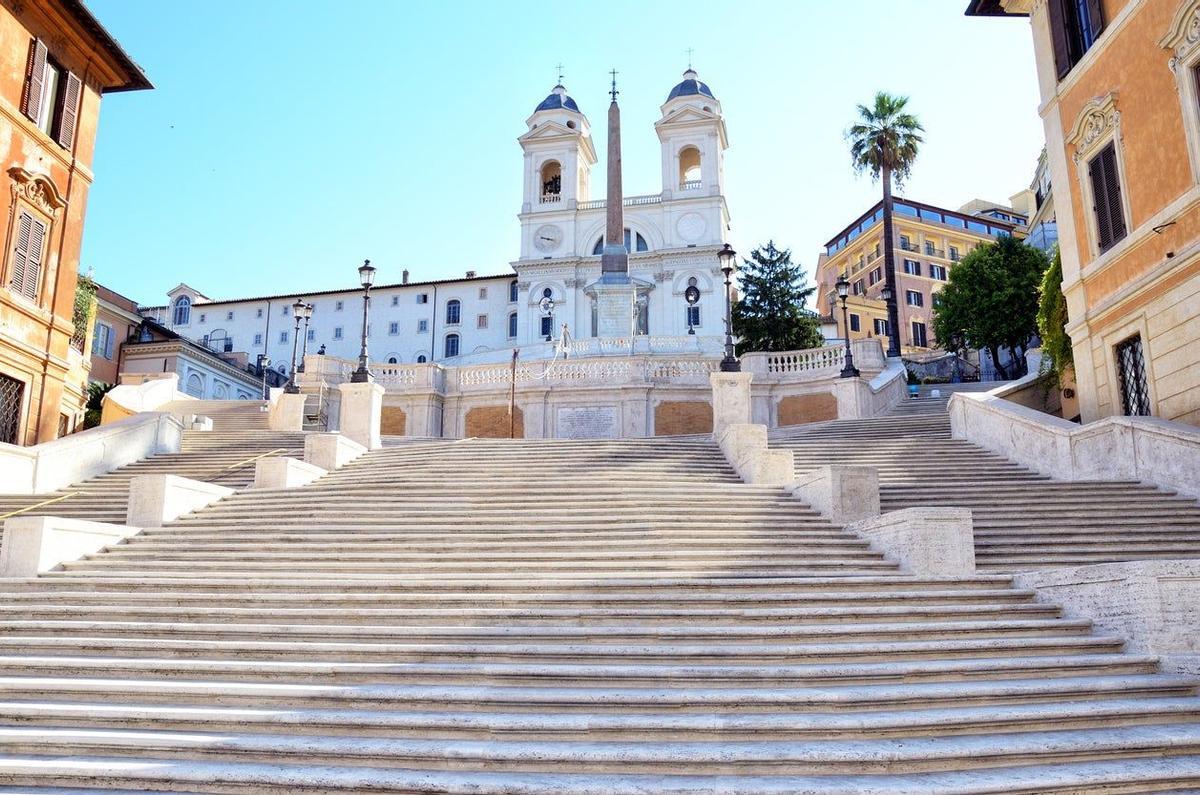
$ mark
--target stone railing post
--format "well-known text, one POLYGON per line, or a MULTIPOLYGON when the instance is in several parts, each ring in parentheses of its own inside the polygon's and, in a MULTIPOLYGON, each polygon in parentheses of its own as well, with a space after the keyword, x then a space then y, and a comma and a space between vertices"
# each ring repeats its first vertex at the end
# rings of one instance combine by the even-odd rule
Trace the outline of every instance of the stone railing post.
POLYGON ((381 385, 373 382, 359 383, 350 383, 339 384, 341 396, 340 413, 340 433, 370 450, 378 449, 382 446, 381 437, 381 418, 383 398, 386 389, 381 385))
POLYGON ((750 387, 753 377, 751 373, 743 372, 715 372, 710 374, 710 383, 712 388, 713 434, 714 438, 719 440, 727 426, 751 423, 751 398, 750 387))

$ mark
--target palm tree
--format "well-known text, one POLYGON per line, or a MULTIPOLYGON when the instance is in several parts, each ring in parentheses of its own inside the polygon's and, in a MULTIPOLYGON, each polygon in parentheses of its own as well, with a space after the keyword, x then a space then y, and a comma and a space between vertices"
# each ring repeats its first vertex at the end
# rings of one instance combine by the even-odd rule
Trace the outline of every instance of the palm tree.
POLYGON ((896 97, 884 92, 877 92, 873 107, 857 105, 859 118, 846 132, 853 164, 858 173, 870 173, 874 180, 883 179, 883 247, 885 262, 885 284, 892 294, 887 303, 889 332, 888 357, 900 357, 900 338, 894 251, 892 192, 893 179, 899 188, 909 175, 923 139, 919 134, 925 130, 915 116, 906 112, 908 97, 896 97))

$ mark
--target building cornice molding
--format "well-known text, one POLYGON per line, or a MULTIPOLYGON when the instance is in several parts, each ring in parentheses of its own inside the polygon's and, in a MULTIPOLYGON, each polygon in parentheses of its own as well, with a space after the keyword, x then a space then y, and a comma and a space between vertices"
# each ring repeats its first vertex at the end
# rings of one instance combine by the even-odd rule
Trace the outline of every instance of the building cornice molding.
POLYGON ((53 219, 58 211, 67 205, 67 200, 59 191, 57 187, 48 175, 31 172, 20 166, 15 166, 8 169, 8 173, 12 180, 11 189, 14 197, 23 199, 53 219))
POLYGON ((1174 72, 1180 63, 1187 61, 1200 45, 1200 0, 1192 0, 1183 4, 1178 10, 1167 32, 1159 42, 1160 46, 1174 52, 1169 62, 1170 67, 1174 72))
POLYGON ((1096 97, 1085 104, 1077 117, 1065 142, 1074 148, 1073 160, 1078 164, 1109 139, 1110 135, 1120 142, 1122 138, 1120 121, 1121 115, 1117 108, 1118 92, 1114 91, 1102 97, 1096 97))

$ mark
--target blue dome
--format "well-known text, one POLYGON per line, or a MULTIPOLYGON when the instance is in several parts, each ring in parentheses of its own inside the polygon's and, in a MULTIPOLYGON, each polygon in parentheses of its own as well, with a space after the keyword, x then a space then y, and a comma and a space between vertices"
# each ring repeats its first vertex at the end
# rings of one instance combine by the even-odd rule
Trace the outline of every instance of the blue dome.
POLYGON ((581 112, 575 101, 566 92, 565 88, 560 84, 555 86, 551 93, 535 108, 535 112, 547 110, 565 109, 577 112, 581 112))
POLYGON ((669 101, 678 97, 701 95, 706 96, 715 100, 715 97, 707 85, 697 79, 697 74, 693 69, 689 69, 683 74, 684 79, 672 89, 667 99, 669 101))

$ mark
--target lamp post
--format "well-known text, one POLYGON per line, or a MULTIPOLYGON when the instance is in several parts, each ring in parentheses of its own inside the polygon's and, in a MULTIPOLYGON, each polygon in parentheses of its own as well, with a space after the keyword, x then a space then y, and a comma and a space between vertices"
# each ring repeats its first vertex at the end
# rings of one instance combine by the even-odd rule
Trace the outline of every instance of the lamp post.
POLYGON ((305 367, 304 362, 307 352, 308 333, 309 323, 313 313, 314 305, 308 302, 305 306, 303 314, 304 318, 304 332, 299 363, 296 371, 301 373, 305 372, 305 367))
POLYGON ((284 391, 290 394, 298 394, 300 390, 295 381, 296 366, 296 362, 301 322, 306 304, 302 300, 298 299, 292 306, 295 323, 293 338, 293 349, 291 355, 291 366, 289 370, 289 379, 284 391))
POLYGON ((720 372, 740 372, 740 363, 736 356, 732 335, 731 302, 732 275, 735 269, 736 253, 729 244, 725 243, 718 255, 721 271, 725 277, 725 354, 720 364, 720 372))
POLYGON ((369 296, 369 292, 373 282, 376 269, 370 263, 368 258, 358 269, 361 284, 364 290, 363 299, 363 314, 361 336, 361 343, 358 368, 351 374, 351 383, 365 383, 370 381, 370 375, 368 367, 368 344, 367 340, 369 296))
POLYGON ((881 290, 881 297, 888 311, 888 337, 889 341, 886 356, 890 358, 901 357, 901 352, 897 346, 898 334, 898 330, 890 327, 892 317, 899 314, 893 315, 892 308, 894 304, 895 296, 893 289, 889 286, 885 284, 881 290))
POLYGON ((854 367, 852 351, 849 333, 847 301, 850 285, 846 275, 841 275, 835 285, 837 294, 840 299, 842 308, 843 324, 845 331, 845 364, 839 375, 843 378, 859 377, 860 373, 858 369, 854 367))
POLYGON ((550 318, 550 322, 546 324, 547 326, 547 332, 545 337, 545 341, 553 341, 552 333, 553 325, 553 312, 556 305, 553 299, 548 296, 544 296, 538 304, 544 316, 550 318))

